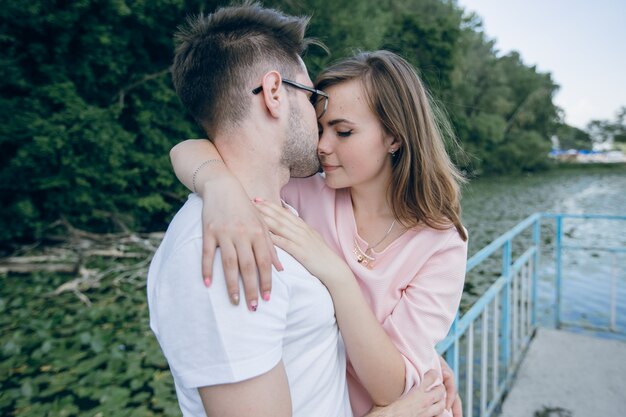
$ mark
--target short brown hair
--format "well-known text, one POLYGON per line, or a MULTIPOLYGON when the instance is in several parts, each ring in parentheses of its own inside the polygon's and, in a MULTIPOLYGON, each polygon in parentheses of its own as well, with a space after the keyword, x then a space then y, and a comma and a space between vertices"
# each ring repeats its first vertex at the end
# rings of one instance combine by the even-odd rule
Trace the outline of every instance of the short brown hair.
POLYGON ((172 72, 172 78, 177 93, 183 104, 211 138, 215 132, 225 126, 237 125, 248 113, 251 101, 252 78, 261 75, 262 71, 278 69, 285 78, 294 78, 301 66, 298 57, 303 53, 310 41, 303 36, 310 18, 288 16, 276 10, 264 8, 257 3, 248 3, 239 6, 223 7, 208 15, 200 15, 188 18, 187 24, 179 29, 175 36, 176 48, 172 72))
POLYGON ((442 111, 437 109, 414 68, 403 58, 389 51, 361 52, 355 56, 344 59, 321 72, 316 82, 316 87, 321 90, 351 80, 361 80, 370 109, 377 115, 385 130, 400 142, 401 146, 392 158, 392 182, 389 187, 391 204, 395 217, 408 227, 424 224, 436 229, 444 229, 453 225, 463 239, 467 241, 467 234, 461 222, 460 186, 465 180, 446 153, 444 135, 451 141, 456 143, 453 132, 442 111))

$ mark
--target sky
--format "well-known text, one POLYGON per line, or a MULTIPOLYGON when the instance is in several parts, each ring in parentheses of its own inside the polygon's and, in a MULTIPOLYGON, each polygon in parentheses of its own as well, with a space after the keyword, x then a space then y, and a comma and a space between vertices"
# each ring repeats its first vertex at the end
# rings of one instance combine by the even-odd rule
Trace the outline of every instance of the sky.
POLYGON ((565 121, 569 124, 583 129, 591 119, 615 119, 615 114, 621 106, 626 106, 626 0, 458 0, 458 4, 468 11, 473 11, 482 18, 484 31, 489 39, 496 39, 496 47, 500 55, 517 49, 526 65, 536 65, 540 72, 549 72, 560 87, 554 102, 565 111, 565 121))

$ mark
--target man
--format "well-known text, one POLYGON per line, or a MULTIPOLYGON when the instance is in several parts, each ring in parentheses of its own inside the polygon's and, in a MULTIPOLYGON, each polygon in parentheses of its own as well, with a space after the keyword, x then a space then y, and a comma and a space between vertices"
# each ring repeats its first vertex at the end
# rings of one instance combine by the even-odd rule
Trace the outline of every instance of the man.
MULTIPOLYGON (((216 254, 213 285, 209 291, 203 286, 201 266, 202 250, 201 200, 193 194, 173 220, 151 264, 148 279, 148 296, 151 326, 170 365, 180 406, 185 416, 342 416, 351 416, 345 377, 345 354, 335 320, 332 301, 324 286, 285 251, 277 251, 284 270, 272 272, 272 300, 253 313, 243 304, 229 303, 219 250, 216 254)), ((191 19, 177 36, 177 49, 172 71, 175 88, 182 102, 211 138, 229 169, 251 195, 278 203, 280 190, 291 176, 309 176, 318 170, 316 111, 309 100, 314 90, 300 55, 307 45, 303 35, 308 21, 254 5, 221 9, 208 16, 191 19)), ((403 409, 427 408, 443 396, 440 389, 425 395, 425 387, 417 397, 404 399, 379 413, 403 409)), ((207 164, 222 163, 211 159, 207 164)))

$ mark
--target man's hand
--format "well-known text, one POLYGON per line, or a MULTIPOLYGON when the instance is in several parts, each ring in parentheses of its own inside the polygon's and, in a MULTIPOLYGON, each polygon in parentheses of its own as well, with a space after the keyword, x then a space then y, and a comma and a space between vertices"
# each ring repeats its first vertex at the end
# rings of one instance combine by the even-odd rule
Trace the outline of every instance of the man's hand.
POLYGON ((442 371, 443 381, 446 393, 446 401, 445 408, 452 411, 454 417, 462 417, 462 406, 461 399, 457 392, 457 388, 455 382, 454 373, 448 364, 442 356, 439 357, 442 371))
POLYGON ((419 387, 414 387, 402 398, 385 407, 374 407, 365 417, 437 417, 444 411, 446 391, 442 385, 437 385, 428 390, 435 382, 437 378, 437 371, 431 370, 424 375, 424 378, 419 387))

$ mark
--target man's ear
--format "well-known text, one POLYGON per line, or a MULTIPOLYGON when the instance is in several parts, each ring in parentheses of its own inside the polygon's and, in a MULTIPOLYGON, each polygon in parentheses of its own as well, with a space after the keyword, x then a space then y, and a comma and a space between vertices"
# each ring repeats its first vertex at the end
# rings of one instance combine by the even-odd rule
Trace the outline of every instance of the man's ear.
POLYGON ((284 100, 284 91, 280 88, 282 84, 282 78, 279 72, 275 71, 270 71, 263 76, 262 83, 262 92, 266 108, 271 116, 277 118, 280 114, 280 108, 284 100))

